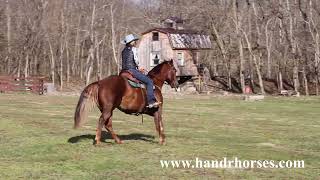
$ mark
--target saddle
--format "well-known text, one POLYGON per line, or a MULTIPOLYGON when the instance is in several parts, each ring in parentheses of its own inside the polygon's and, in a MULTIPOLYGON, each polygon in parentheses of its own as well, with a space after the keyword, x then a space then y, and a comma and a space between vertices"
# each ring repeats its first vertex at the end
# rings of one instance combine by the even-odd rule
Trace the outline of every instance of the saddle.
POLYGON ((134 88, 146 88, 145 84, 139 81, 138 79, 134 78, 130 71, 124 70, 122 70, 119 75, 122 77, 126 78, 130 86, 134 88))

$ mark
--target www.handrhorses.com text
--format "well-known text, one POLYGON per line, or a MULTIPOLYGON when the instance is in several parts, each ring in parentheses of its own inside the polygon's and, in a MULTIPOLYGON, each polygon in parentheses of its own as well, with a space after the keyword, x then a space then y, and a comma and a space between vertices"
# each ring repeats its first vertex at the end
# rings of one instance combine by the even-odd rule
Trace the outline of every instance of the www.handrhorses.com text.
POLYGON ((236 168, 240 169, 259 168, 303 168, 305 167, 304 160, 282 160, 278 161, 272 160, 241 160, 236 157, 231 159, 225 157, 221 160, 203 160, 199 158, 195 158, 194 160, 160 160, 161 167, 164 168, 186 168, 184 169, 193 168, 236 168))

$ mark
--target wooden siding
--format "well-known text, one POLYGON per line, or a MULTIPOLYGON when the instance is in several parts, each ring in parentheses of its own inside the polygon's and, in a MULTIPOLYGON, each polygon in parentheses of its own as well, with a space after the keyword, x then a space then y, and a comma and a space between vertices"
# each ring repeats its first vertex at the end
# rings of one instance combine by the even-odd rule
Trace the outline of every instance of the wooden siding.
POLYGON ((177 73, 178 76, 194 76, 198 75, 197 67, 194 63, 193 55, 191 50, 173 50, 172 48, 167 34, 159 32, 159 41, 157 42, 158 41, 153 42, 152 39, 152 32, 150 32, 145 34, 141 37, 138 49, 138 53, 140 65, 149 71, 153 68, 150 63, 151 59, 151 54, 153 50, 158 50, 159 47, 160 49, 160 62, 167 60, 173 59, 175 61, 175 65, 178 72, 177 73), (177 59, 177 53, 181 51, 184 55, 184 66, 178 66, 177 59))
POLYGON ((150 64, 149 60, 150 58, 151 48, 150 50, 151 44, 152 32, 141 37, 139 44, 138 51, 139 65, 147 70, 149 70, 150 64))

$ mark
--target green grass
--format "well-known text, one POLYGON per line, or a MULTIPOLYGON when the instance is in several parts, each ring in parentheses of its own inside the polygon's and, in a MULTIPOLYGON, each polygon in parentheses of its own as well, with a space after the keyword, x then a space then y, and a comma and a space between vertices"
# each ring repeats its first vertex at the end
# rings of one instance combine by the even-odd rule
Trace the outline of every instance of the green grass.
POLYGON ((209 97, 205 96, 170 99, 165 99, 164 116, 165 130, 167 141, 165 146, 158 145, 158 138, 156 134, 153 121, 150 117, 144 116, 144 124, 141 123, 141 117, 125 115, 117 110, 114 114, 113 125, 115 130, 125 142, 121 145, 115 144, 108 134, 104 134, 104 143, 98 147, 92 146, 97 120, 100 114, 96 111, 90 113, 88 122, 79 130, 72 130, 74 109, 79 97, 43 96, 16 94, 0 94, 0 179, 124 179, 165 179, 169 178, 178 179, 271 179, 318 179, 320 174, 320 98, 278 98, 270 97, 263 101, 257 102, 246 102, 236 98, 209 97), (243 160, 262 160, 266 159, 277 160, 305 160, 305 169, 171 169, 162 169, 159 160, 179 160, 194 159, 197 158, 211 160, 237 157, 243 160))

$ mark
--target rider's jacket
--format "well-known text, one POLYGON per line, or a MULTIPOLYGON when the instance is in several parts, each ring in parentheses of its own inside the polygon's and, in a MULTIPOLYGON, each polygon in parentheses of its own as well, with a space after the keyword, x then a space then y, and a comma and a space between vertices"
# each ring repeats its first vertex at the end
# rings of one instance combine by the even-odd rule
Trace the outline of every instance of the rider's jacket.
POLYGON ((122 69, 125 70, 133 69, 137 69, 138 67, 136 63, 134 58, 134 54, 132 50, 132 47, 128 46, 127 46, 123 49, 122 54, 122 69))

